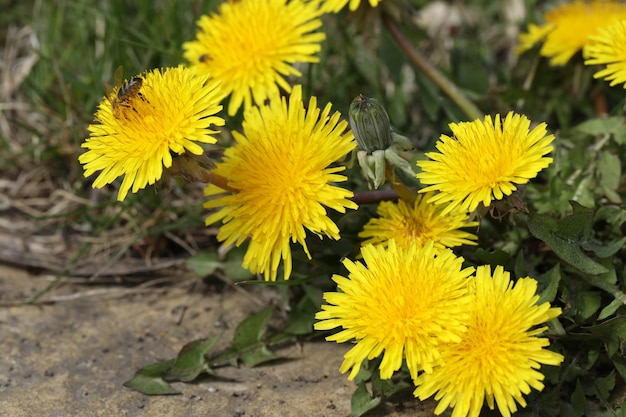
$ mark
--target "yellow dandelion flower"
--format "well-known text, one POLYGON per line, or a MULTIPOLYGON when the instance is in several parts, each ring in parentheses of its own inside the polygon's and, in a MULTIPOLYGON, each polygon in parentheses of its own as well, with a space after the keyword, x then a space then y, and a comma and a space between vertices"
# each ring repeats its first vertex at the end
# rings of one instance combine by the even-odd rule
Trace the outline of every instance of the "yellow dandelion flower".
POLYGON ((484 121, 478 120, 471 122, 453 123, 449 125, 453 133, 452 137, 442 135, 436 146, 439 152, 425 153, 431 161, 417 161, 422 170, 417 176, 423 184, 430 184, 419 192, 440 191, 429 202, 437 204, 449 204, 441 214, 446 214, 458 206, 458 210, 474 211, 481 202, 486 208, 493 199, 498 200, 518 189, 515 184, 525 184, 551 163, 553 159, 543 156, 552 151, 553 134, 546 136, 546 123, 541 123, 530 132, 530 121, 524 116, 509 112, 502 123, 498 114, 493 121, 490 116, 486 116, 484 121))
POLYGON ((595 0, 590 2, 576 1, 558 6, 549 12, 545 14, 545 24, 541 26, 530 24, 527 33, 520 34, 520 44, 516 52, 521 53, 532 48, 536 44, 544 41, 540 51, 540 55, 550 58, 550 66, 561 66, 566 64, 570 58, 590 42, 590 36, 597 34, 599 29, 619 20, 626 19, 626 5, 620 2, 612 1, 595 0))
POLYGON ((599 29, 599 34, 590 37, 590 43, 584 47, 583 54, 586 60, 584 65, 603 65, 608 64, 606 68, 594 74, 594 78, 603 78, 608 81, 611 81, 610 86, 622 83, 626 83, 626 20, 621 20, 605 28, 599 29))
POLYGON ((460 343, 450 344, 441 347, 441 365, 436 367, 432 373, 420 375, 415 382, 417 387, 413 394, 423 400, 438 392, 434 398, 440 401, 434 412, 439 415, 448 407, 454 407, 453 417, 478 417, 485 399, 490 409, 494 410, 494 399, 502 416, 509 416, 517 410, 516 402, 525 408, 526 404, 522 394, 528 395, 532 388, 541 391, 544 386, 542 382, 544 375, 538 371, 542 364, 559 366, 564 358, 559 354, 545 349, 549 344, 549 339, 537 337, 546 330, 546 326, 536 327, 562 314, 560 308, 552 308, 548 302, 538 305, 537 281, 529 277, 519 279, 514 283, 510 281, 509 274, 500 267, 496 268, 492 277, 489 265, 477 268, 470 299, 468 327, 460 343))
POLYGON ((477 236, 468 232, 458 229, 466 227, 477 227, 479 222, 469 222, 469 216, 466 211, 452 210, 448 214, 442 215, 442 207, 428 203, 428 199, 434 196, 432 193, 418 195, 412 207, 402 199, 397 203, 386 201, 380 203, 377 210, 381 218, 373 218, 364 226, 363 231, 359 233, 359 237, 366 239, 362 244, 381 244, 386 245, 392 238, 398 246, 406 248, 412 244, 423 246, 427 241, 432 240, 436 248, 453 247, 465 244, 476 245, 477 236))
MULTIPOLYGON (((292 266, 290 241, 299 242, 310 259, 305 240, 307 229, 320 237, 325 235, 333 239, 339 239, 339 229, 327 215, 327 207, 342 213, 348 208, 356 209, 357 205, 349 199, 353 196, 353 192, 331 185, 346 180, 345 176, 336 174, 346 168, 342 166, 330 167, 333 163, 345 157, 356 146, 352 133, 345 133, 347 122, 341 121, 339 112, 332 114, 330 103, 320 112, 315 97, 311 98, 306 109, 302 103, 302 86, 295 86, 287 104, 286 99, 274 98, 270 104, 259 108, 253 107, 246 112, 243 124, 244 134, 233 132, 237 145, 226 150, 223 163, 218 163, 214 172, 228 179, 228 186, 238 191, 207 202, 205 208, 222 207, 206 219, 207 224, 223 221, 217 239, 228 244, 240 244, 249 237, 250 242, 242 265, 254 273, 263 273, 266 280, 275 280, 280 260, 284 260, 284 280, 289 278, 292 266)), ((206 196, 223 193, 222 189, 210 184, 205 191, 206 196)))
MULTIPOLYGON (((349 10, 353 11, 357 10, 361 3, 361 0, 322 0, 321 9, 326 13, 336 13, 340 11, 347 5, 349 5, 349 10)), ((377 7, 382 0, 368 0, 369 4, 373 8, 377 7)))
POLYGON ((317 322, 314 327, 318 330, 330 330, 341 326, 342 330, 326 339, 340 343, 356 340, 356 344, 344 356, 340 371, 345 372, 352 368, 349 379, 353 379, 357 374, 363 361, 384 355, 379 367, 381 378, 388 379, 400 368, 404 358, 413 379, 422 369, 429 373, 440 357, 438 348, 447 343, 460 342, 467 316, 468 276, 472 274, 473 268, 462 269, 463 258, 456 257, 449 249, 437 250, 431 241, 420 247, 414 244, 407 248, 400 248, 392 239, 387 247, 368 245, 362 248, 364 264, 347 260, 343 262, 349 273, 348 278, 338 275, 333 276, 339 291, 324 293, 327 304, 316 315, 317 322))
POLYGON ((323 24, 319 18, 321 12, 316 2, 307 2, 300 0, 240 0, 221 3, 219 13, 201 17, 198 22, 197 40, 183 44, 184 56, 200 74, 209 74, 212 79, 221 80, 225 93, 231 95, 228 111, 228 115, 234 115, 243 103, 245 109, 249 108, 253 102, 261 106, 266 99, 278 93, 280 87, 288 92, 292 89, 285 78, 291 76, 301 76, 301 72, 292 65, 297 62, 318 62, 319 58, 315 54, 321 50, 320 43, 325 40, 325 34, 317 31, 323 24))
POLYGON ((198 143, 214 144, 216 140, 212 135, 219 132, 211 129, 211 125, 224 126, 224 120, 214 115, 223 108, 218 102, 221 95, 217 82, 209 82, 206 76, 195 76, 191 70, 181 66, 162 70, 153 70, 132 79, 119 89, 115 89, 99 106, 95 116, 95 122, 88 127, 90 135, 81 146, 89 150, 78 157, 80 163, 84 165, 84 175, 87 177, 101 170, 92 187, 99 188, 112 182, 120 176, 124 176, 118 195, 118 200, 123 201, 131 187, 133 193, 159 180, 163 174, 163 169, 172 166, 172 153, 180 155, 186 152, 196 155, 202 155, 204 150, 198 143))

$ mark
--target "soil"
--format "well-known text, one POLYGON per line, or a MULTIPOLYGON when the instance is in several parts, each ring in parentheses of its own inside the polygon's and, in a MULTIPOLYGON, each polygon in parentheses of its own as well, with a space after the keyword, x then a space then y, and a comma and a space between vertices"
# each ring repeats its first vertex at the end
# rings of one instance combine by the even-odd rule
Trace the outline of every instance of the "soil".
MULTIPOLYGON (((284 360, 252 368, 227 366, 216 370, 221 379, 207 378, 192 384, 177 383, 173 386, 181 391, 180 395, 148 396, 124 387, 123 383, 131 378, 136 370, 148 364, 174 357, 186 342, 225 333, 219 342, 225 347, 238 323, 249 315, 263 309, 274 292, 270 289, 257 286, 250 290, 217 285, 211 286, 197 280, 191 284, 189 272, 174 272, 167 278, 181 281, 182 285, 152 286, 66 282, 50 291, 35 305, 24 305, 14 301, 26 299, 47 286, 54 276, 32 273, 23 269, 0 265, 0 336, 2 352, 0 359, 0 417, 125 416, 211 416, 246 417, 297 416, 341 417, 350 415, 350 401, 356 385, 338 370, 348 346, 323 341, 292 344, 276 351, 284 360)), ((420 403, 409 394, 386 403, 367 415, 374 417, 430 416, 433 408, 432 403, 420 403)))

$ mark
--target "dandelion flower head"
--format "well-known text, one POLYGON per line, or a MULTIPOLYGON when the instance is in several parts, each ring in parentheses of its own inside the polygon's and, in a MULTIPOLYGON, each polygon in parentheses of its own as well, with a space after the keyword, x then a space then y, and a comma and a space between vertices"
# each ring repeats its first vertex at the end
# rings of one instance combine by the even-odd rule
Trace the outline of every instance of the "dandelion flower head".
POLYGON ((542 324, 562 314, 560 308, 552 308, 548 302, 538 305, 537 281, 529 277, 518 279, 514 284, 501 266, 496 267, 492 276, 489 265, 477 268, 470 299, 468 327, 460 343, 448 344, 442 347, 442 362, 431 374, 421 374, 415 382, 417 386, 414 395, 423 400, 437 392, 435 399, 440 401, 434 412, 439 416, 447 407, 454 407, 452 417, 478 417, 485 399, 490 409, 494 409, 494 399, 502 416, 509 416, 517 410, 516 402, 525 408, 526 404, 523 395, 529 394, 532 388, 541 391, 544 387, 543 382, 544 376, 539 370, 542 364, 559 366, 564 359, 561 354, 544 349, 549 345, 549 340, 538 336, 548 328, 542 324))
POLYGON ((401 199, 398 203, 387 201, 380 202, 377 210, 380 217, 371 219, 364 227, 363 231, 359 233, 359 237, 366 239, 362 244, 381 244, 386 245, 392 238, 399 247, 407 247, 414 243, 423 246, 427 241, 432 240, 437 248, 453 247, 465 244, 476 245, 477 236, 473 234, 459 229, 467 227, 478 227, 478 222, 470 222, 468 212, 455 209, 451 210, 448 214, 442 215, 442 206, 428 203, 429 199, 433 197, 434 193, 418 194, 412 205, 401 199))
POLYGON ((518 54, 530 49, 535 45, 543 41, 540 51, 540 55, 550 58, 550 66, 561 66, 566 64, 570 58, 590 42, 590 36, 597 34, 599 29, 619 20, 626 19, 626 5, 620 2, 613 1, 595 0, 587 2, 579 0, 573 2, 560 5, 545 14, 545 24, 540 26, 530 24, 527 33, 519 34, 520 44, 518 48, 518 54))
POLYGON ((584 65, 606 65, 606 68, 595 73, 593 78, 603 78, 608 81, 611 81, 610 85, 613 86, 619 84, 626 83, 626 20, 620 20, 605 28, 600 29, 598 34, 590 37, 590 42, 584 47, 583 54, 586 59, 584 65))
POLYGON ((345 181, 346 177, 338 174, 346 167, 330 165, 346 156, 356 146, 351 132, 346 133, 347 121, 341 121, 339 112, 332 113, 330 103, 322 110, 318 109, 316 97, 311 98, 306 109, 303 104, 301 86, 295 86, 288 101, 275 97, 269 105, 251 108, 244 114, 243 133, 233 132, 237 144, 225 151, 223 162, 218 163, 214 172, 228 179, 228 185, 238 191, 223 196, 224 190, 211 184, 205 191, 206 196, 221 194, 218 198, 205 202, 205 208, 221 208, 205 220, 208 225, 222 220, 218 240, 238 245, 248 238, 250 242, 242 264, 252 272, 264 274, 266 280, 275 280, 280 262, 284 260, 284 278, 289 279, 292 267, 290 241, 299 242, 310 259, 305 240, 307 230, 321 237, 339 238, 338 226, 327 216, 327 208, 343 213, 348 208, 356 209, 357 205, 350 200, 354 193, 333 184, 345 181))
POLYGON ((205 152, 200 143, 212 144, 216 142, 214 134, 219 133, 212 126, 224 126, 224 119, 215 115, 221 110, 219 82, 209 81, 207 76, 197 76, 189 69, 180 66, 175 68, 153 70, 133 79, 134 89, 131 96, 119 94, 119 87, 101 102, 95 115, 95 122, 88 127, 90 135, 81 146, 88 150, 77 158, 84 167, 85 178, 101 170, 92 187, 100 188, 119 177, 124 176, 118 195, 118 200, 123 201, 129 191, 136 192, 149 184, 153 184, 162 177, 164 168, 172 166, 172 154, 182 154, 187 152, 199 156, 205 152))
POLYGON ((317 322, 314 327, 318 330, 329 330, 339 327, 343 329, 325 339, 342 343, 356 340, 356 344, 346 353, 339 371, 344 372, 352 369, 348 379, 353 379, 357 374, 363 361, 384 355, 379 367, 381 378, 388 379, 400 368, 404 358, 413 379, 421 371, 430 372, 440 358, 439 349, 443 344, 460 342, 467 316, 468 276, 473 273, 473 268, 462 269, 463 258, 456 257, 449 249, 437 250, 431 241, 420 247, 414 244, 407 248, 400 248, 393 240, 388 243, 388 247, 369 245, 362 248, 363 263, 345 260, 344 265, 349 272, 348 278, 336 274, 332 279, 337 283, 338 291, 325 293, 324 298, 327 303, 316 315, 317 322))
POLYGON ((552 143, 554 135, 546 135, 546 123, 541 123, 530 131, 530 120, 525 116, 509 112, 502 122, 499 114, 493 120, 489 115, 483 120, 449 124, 454 136, 442 135, 436 146, 438 152, 425 153, 430 160, 417 162, 423 171, 417 175, 422 184, 429 185, 419 192, 440 191, 429 202, 439 204, 449 204, 443 211, 444 215, 458 206, 460 210, 474 211, 481 202, 487 208, 492 200, 499 200, 517 189, 516 184, 525 184, 551 163, 553 159, 544 156, 553 150, 552 143))
POLYGON ((240 0, 223 2, 219 8, 219 13, 201 17, 198 22, 199 29, 196 40, 183 44, 184 56, 199 73, 209 75, 211 79, 222 80, 224 92, 231 95, 228 111, 228 115, 234 115, 243 103, 245 109, 249 108, 253 102, 260 106, 268 98, 278 93, 279 87, 288 92, 292 89, 285 78, 291 76, 301 76, 301 72, 293 66, 298 62, 318 62, 319 58, 315 54, 321 50, 320 43, 325 40, 325 33, 317 31, 323 24, 319 18, 321 14, 317 2, 297 0, 240 0))

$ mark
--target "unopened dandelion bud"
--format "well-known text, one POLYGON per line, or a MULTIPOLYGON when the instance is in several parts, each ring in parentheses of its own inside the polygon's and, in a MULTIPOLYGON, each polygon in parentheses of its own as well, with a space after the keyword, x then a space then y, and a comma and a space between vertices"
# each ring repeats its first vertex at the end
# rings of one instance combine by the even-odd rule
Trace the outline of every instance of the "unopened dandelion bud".
POLYGON ((358 145, 360 149, 368 153, 373 153, 374 151, 387 149, 392 144, 392 135, 389 117, 385 109, 377 100, 360 95, 353 100, 350 106, 349 115, 350 125, 358 145))
POLYGON ((385 170, 386 166, 385 155, 385 151, 381 150, 377 150, 371 153, 367 153, 366 151, 361 150, 357 152, 357 158, 363 175, 366 179, 370 188, 378 189, 385 181, 385 170))

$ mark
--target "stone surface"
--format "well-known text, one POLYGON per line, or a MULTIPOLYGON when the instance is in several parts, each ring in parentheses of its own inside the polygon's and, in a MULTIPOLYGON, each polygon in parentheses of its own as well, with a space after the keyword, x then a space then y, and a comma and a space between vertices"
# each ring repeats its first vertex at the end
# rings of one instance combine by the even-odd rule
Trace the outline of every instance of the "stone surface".
MULTIPOLYGON (((338 371, 344 353, 350 347, 322 341, 287 346, 277 351, 284 360, 253 368, 227 366, 216 369, 219 375, 230 380, 207 378, 197 383, 173 385, 183 394, 167 396, 147 396, 121 386, 141 367, 157 361, 172 358, 186 342, 225 333, 217 346, 225 347, 238 323, 250 314, 261 310, 268 299, 255 287, 245 292, 225 286, 215 291, 195 291, 193 286, 137 289, 122 286, 62 285, 43 297, 57 301, 35 305, 10 305, 10 300, 24 299, 47 285, 51 277, 30 274, 22 270, 0 266, 0 399, 0 416, 15 417, 49 416, 53 417, 78 416, 84 417, 101 416, 217 416, 240 417, 303 416, 336 417, 350 415, 350 398, 356 386, 338 371)), ((432 416, 432 408, 419 403, 410 395, 386 404, 368 416, 432 416)))

